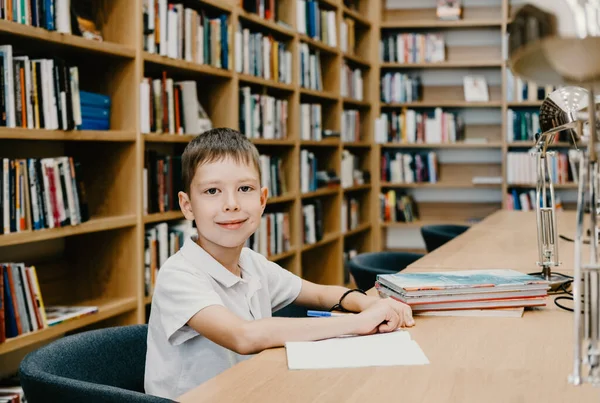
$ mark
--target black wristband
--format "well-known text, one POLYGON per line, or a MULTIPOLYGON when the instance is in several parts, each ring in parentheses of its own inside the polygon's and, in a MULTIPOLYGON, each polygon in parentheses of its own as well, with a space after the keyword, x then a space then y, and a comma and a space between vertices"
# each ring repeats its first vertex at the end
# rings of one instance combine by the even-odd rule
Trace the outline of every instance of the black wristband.
POLYGON ((366 292, 363 290, 358 288, 356 289, 351 289, 345 292, 341 297, 338 303, 331 307, 329 311, 332 311, 337 309, 342 311, 343 312, 351 312, 347 310, 341 305, 344 298, 348 295, 353 292, 358 292, 363 294, 366 295, 366 292))

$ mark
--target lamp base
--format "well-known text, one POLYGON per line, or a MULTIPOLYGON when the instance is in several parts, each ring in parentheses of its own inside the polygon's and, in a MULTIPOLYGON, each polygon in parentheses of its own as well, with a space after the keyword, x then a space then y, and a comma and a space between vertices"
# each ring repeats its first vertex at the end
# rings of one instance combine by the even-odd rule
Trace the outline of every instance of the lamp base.
POLYGON ((553 292, 559 290, 563 284, 567 284, 573 281, 573 279, 564 275, 557 273, 549 273, 540 272, 531 274, 533 276, 548 281, 550 288, 549 292, 553 292))

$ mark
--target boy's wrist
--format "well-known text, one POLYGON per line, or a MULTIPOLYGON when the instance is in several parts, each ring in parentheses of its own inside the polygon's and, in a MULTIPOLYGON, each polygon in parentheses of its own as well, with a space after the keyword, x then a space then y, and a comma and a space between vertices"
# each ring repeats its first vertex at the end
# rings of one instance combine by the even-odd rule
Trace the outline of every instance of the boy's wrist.
POLYGON ((377 297, 369 296, 354 292, 347 295, 344 299, 342 303, 343 308, 349 311, 354 312, 361 312, 365 310, 370 306, 377 302, 380 299, 377 297))

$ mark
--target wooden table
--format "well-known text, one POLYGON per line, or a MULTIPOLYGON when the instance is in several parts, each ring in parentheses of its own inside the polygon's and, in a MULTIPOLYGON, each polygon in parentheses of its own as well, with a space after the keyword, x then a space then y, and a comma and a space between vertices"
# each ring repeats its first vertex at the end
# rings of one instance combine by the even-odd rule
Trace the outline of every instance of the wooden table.
MULTIPOLYGON (((287 369, 285 350, 281 348, 268 350, 235 366, 181 397, 182 402, 409 402, 600 402, 600 390, 587 385, 573 386, 567 380, 572 368, 573 331, 571 313, 557 309, 549 297, 547 307, 527 312, 520 318, 416 317, 417 325, 409 331, 430 360, 430 365, 409 367, 379 367, 348 369, 291 371, 287 369)), ((494 214, 459 237, 410 266, 410 271, 488 268, 512 268, 525 272, 536 271, 536 235, 535 216, 531 213, 501 211, 494 214)), ((574 213, 563 213, 559 218, 559 232, 569 236, 574 235, 575 219, 574 213)), ((572 273, 573 244, 561 241, 560 248, 564 262, 561 272, 572 273)))

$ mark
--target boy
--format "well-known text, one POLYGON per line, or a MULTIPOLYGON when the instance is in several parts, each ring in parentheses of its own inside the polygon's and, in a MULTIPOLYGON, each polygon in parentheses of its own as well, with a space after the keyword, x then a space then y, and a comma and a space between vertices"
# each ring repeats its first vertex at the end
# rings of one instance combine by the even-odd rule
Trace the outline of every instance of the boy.
POLYGON ((414 322, 409 307, 393 300, 371 297, 336 286, 322 286, 303 280, 243 245, 257 229, 267 201, 267 188, 260 188, 259 152, 250 141, 237 131, 220 128, 207 131, 190 142, 181 157, 185 192, 179 192, 179 205, 186 219, 195 221, 198 233, 196 239, 187 239, 180 251, 168 259, 159 271, 152 303, 148 334, 145 376, 145 389, 147 393, 173 399, 253 354, 272 347, 283 346, 286 341, 317 340, 348 334, 367 334, 392 331, 401 326, 412 326, 414 322), (360 314, 326 318, 272 318, 271 313, 293 302, 316 309, 329 309, 340 302, 341 308, 360 314))

